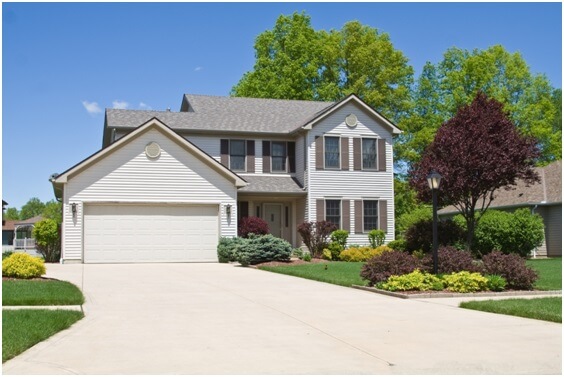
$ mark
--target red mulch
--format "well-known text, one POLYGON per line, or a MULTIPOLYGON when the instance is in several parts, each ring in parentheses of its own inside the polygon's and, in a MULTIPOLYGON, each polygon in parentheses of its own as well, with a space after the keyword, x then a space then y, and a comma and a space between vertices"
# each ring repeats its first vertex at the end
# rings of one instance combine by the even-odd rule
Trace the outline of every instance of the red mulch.
POLYGON ((43 277, 28 279, 22 279, 10 277, 4 277, 3 275, 2 279, 3 281, 10 280, 16 280, 37 281, 42 281, 59 280, 53 278, 43 277))

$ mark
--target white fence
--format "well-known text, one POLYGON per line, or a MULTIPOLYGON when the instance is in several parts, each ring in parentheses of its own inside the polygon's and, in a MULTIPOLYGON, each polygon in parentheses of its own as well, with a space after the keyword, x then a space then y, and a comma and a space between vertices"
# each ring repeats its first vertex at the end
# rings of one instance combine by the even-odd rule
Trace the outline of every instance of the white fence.
POLYGON ((15 239, 14 242, 14 248, 17 249, 25 249, 23 250, 31 249, 35 249, 36 245, 35 240, 34 238, 26 238, 22 239, 15 239))

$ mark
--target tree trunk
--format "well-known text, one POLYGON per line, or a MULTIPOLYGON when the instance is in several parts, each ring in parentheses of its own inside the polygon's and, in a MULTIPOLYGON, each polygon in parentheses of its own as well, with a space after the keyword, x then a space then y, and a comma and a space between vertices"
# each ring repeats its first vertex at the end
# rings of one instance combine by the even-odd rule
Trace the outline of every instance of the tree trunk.
POLYGON ((472 215, 472 218, 470 218, 466 219, 467 225, 466 248, 465 246, 466 251, 471 252, 472 245, 474 236, 475 226, 475 219, 472 215))

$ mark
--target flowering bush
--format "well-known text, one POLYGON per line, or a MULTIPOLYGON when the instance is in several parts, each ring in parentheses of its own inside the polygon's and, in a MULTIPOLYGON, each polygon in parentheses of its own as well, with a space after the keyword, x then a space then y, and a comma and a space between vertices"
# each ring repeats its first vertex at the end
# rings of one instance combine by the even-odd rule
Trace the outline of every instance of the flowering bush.
POLYGON ((2 261, 2 276, 24 279, 36 278, 46 273, 46 269, 43 260, 37 257, 33 257, 25 253, 14 253, 2 261))

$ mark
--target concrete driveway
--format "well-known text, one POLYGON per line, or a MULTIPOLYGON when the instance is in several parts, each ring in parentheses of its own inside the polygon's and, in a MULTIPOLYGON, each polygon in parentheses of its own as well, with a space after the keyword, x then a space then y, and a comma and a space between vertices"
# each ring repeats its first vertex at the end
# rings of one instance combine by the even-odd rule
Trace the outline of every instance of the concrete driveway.
POLYGON ((561 374, 562 328, 559 324, 466 310, 431 300, 419 301, 391 298, 372 293, 226 264, 137 264, 133 265, 48 265, 48 276, 72 281, 84 290, 87 302, 84 306, 86 317, 71 328, 34 347, 2 366, 4 374, 561 374))

